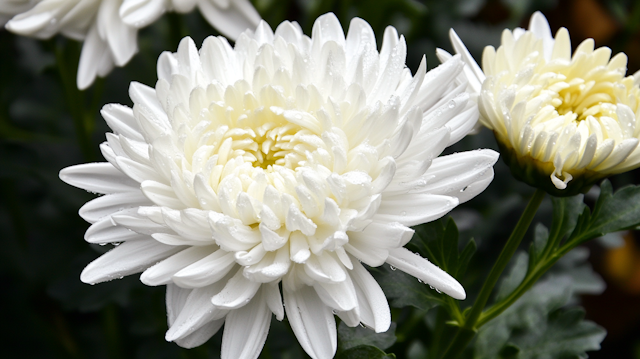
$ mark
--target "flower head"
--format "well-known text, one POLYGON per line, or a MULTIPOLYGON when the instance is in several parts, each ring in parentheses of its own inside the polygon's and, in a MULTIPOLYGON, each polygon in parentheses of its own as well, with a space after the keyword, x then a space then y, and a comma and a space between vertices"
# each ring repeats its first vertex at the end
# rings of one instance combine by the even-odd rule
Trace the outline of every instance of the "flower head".
MULTIPOLYGON (((493 130, 503 156, 517 177, 533 186, 540 187, 555 195, 566 196, 586 191, 595 182, 610 175, 627 171, 640 166, 640 148, 638 144, 640 129, 637 119, 640 114, 640 74, 626 77, 627 56, 622 52, 611 58, 611 49, 604 47, 594 49, 594 39, 588 39, 581 43, 572 56, 569 32, 562 27, 553 39, 547 20, 537 11, 531 18, 529 30, 517 29, 503 31, 501 45, 497 50, 488 45, 483 53, 482 70, 477 65, 453 30, 450 35, 455 48, 469 65, 465 72, 474 91, 480 95, 478 100, 482 124, 493 130)), ((446 60, 451 55, 439 50, 440 59, 446 60)))
POLYGON ((134 109, 112 103, 101 111, 112 131, 101 148, 108 162, 72 166, 61 171, 60 178, 75 186, 106 195, 85 204, 79 214, 92 224, 84 237, 91 243, 124 242, 87 266, 80 279, 91 284, 142 271, 141 281, 149 285, 167 285, 168 339, 188 348, 203 343, 225 323, 222 358, 257 358, 267 335, 271 313, 281 320, 285 313, 300 344, 312 358, 332 358, 336 349, 335 313, 349 326, 363 324, 381 333, 390 326, 390 311, 383 291, 361 263, 378 267, 386 262, 459 299, 465 298, 465 291, 457 281, 425 259, 403 248, 414 233, 410 226, 438 219, 456 206, 480 193, 492 179, 497 153, 487 149, 438 157, 444 148, 462 138, 476 124, 477 106, 454 80, 463 67, 458 57, 427 74, 424 58, 415 76, 405 67, 406 44, 393 27, 388 27, 379 53, 372 28, 362 19, 353 19, 346 38, 336 17, 329 13, 315 21, 311 38, 304 35, 297 23, 283 22, 274 32, 263 21, 254 32, 243 32, 233 49, 223 37, 207 37, 199 52, 190 38, 183 39, 176 53, 163 52, 158 62, 158 81, 155 88, 132 82, 130 89, 134 109))
POLYGON ((261 18, 248 0, 226 0, 222 1, 212 0, 8 0, 0 4, 0 15, 16 15, 6 25, 7 29, 18 34, 43 39, 47 39, 59 33, 76 40, 84 41, 78 68, 77 85, 79 89, 89 88, 97 76, 104 77, 110 72, 114 65, 124 67, 137 51, 137 33, 139 29, 153 23, 166 11, 185 13, 192 11, 196 5, 211 25, 224 35, 234 39, 247 28, 254 29, 261 18))

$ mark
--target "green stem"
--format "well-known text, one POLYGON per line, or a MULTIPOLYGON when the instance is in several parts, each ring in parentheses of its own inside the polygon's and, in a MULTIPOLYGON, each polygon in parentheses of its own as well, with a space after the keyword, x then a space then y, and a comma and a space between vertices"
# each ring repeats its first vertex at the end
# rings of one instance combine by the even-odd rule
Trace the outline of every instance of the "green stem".
POLYGON ((58 44, 55 50, 58 71, 63 85, 65 96, 70 113, 72 117, 78 143, 82 153, 86 161, 90 161, 94 160, 94 153, 90 138, 91 132, 87 125, 84 114, 84 92, 77 89, 76 85, 74 68, 76 71, 78 66, 68 65, 68 60, 65 55, 65 47, 72 46, 68 41, 65 46, 58 44))
POLYGON ((454 337, 444 354, 443 359, 453 359, 458 357, 464 350, 475 334, 477 327, 476 325, 489 298, 498 280, 515 252, 528 229, 545 195, 543 190, 537 189, 526 207, 488 276, 482 287, 480 292, 469 313, 466 319, 454 337))
POLYGON ((511 258, 519 246, 521 241, 529 227, 545 194, 543 190, 538 188, 530 200, 521 217, 495 263, 476 300, 474 303, 465 323, 465 327, 469 329, 473 328, 481 314, 490 296, 492 291, 511 258))
POLYGON ((572 249, 578 244, 568 243, 556 251, 548 257, 543 257, 544 259, 529 273, 527 275, 516 289, 500 302, 491 307, 481 315, 477 323, 477 327, 480 327, 499 315, 513 304, 533 286, 556 262, 572 249))

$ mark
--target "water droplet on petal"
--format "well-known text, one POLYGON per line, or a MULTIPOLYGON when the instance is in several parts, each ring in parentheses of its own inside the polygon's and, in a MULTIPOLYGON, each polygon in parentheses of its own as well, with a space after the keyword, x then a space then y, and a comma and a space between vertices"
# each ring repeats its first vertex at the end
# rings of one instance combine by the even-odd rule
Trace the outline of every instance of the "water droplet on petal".
POLYGON ((397 268, 392 265, 390 265, 390 269, 393 271, 397 270, 395 269, 397 268))

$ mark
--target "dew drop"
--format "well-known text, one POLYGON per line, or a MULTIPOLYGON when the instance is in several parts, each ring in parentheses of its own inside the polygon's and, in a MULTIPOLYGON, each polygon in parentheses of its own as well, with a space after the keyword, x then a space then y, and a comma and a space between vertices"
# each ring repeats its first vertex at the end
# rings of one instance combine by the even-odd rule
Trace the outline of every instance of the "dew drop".
POLYGON ((402 216, 406 216, 407 212, 406 211, 402 211, 401 214, 402 216))
POLYGON ((452 109, 455 108, 456 104, 455 101, 451 100, 448 105, 448 107, 452 109))
POLYGON ((442 293, 439 289, 435 288, 435 291, 438 293, 442 293))
POLYGON ((333 309, 332 312, 333 315, 337 315, 338 314, 337 310, 333 309))
POLYGON ((422 284, 425 283, 420 279, 418 277, 418 282, 422 284))
POLYGON ((429 285, 430 289, 434 290, 435 288, 431 285, 429 285))
POLYGON ((395 271, 397 268, 392 265, 390 265, 390 269, 393 271, 395 271))

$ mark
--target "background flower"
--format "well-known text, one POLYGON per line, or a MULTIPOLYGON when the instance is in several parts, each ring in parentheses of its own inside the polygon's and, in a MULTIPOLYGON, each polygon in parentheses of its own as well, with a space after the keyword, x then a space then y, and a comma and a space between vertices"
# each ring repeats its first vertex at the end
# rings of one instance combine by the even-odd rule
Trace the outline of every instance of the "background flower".
POLYGON ((79 89, 85 89, 91 85, 97 76, 104 77, 112 70, 113 66, 125 66, 137 51, 137 31, 155 21, 166 11, 173 11, 184 13, 192 11, 196 5, 209 22, 224 35, 234 39, 245 29, 255 27, 260 19, 259 15, 247 0, 232 0, 224 1, 202 0, 197 1, 179 0, 55 0, 25 1, 13 0, 0 4, 0 13, 17 14, 6 25, 7 29, 18 34, 44 39, 48 39, 58 33, 78 41, 84 41, 77 74, 77 85, 79 89))
MULTIPOLYGON (((628 57, 622 52, 610 59, 611 51, 608 47, 594 50, 594 39, 588 39, 581 43, 572 55, 569 33, 562 27, 553 39, 546 19, 539 11, 532 15, 528 31, 518 28, 513 31, 504 30, 501 45, 497 50, 488 45, 483 54, 483 70, 479 68, 455 32, 451 30, 451 40, 457 52, 461 53, 468 66, 465 72, 473 90, 479 94, 479 105, 482 123, 493 131, 505 157, 515 176, 535 187, 540 187, 555 195, 571 195, 588 190, 593 183, 610 175, 627 171, 640 166, 640 149, 637 145, 640 129, 637 119, 640 114, 640 73, 625 78, 628 57)), ((441 58, 446 61, 449 56, 445 51, 439 51, 441 58)))
POLYGON ((272 311, 280 321, 285 313, 300 344, 312 358, 332 358, 337 346, 334 313, 350 326, 365 325, 381 333, 390 327, 390 312, 384 293, 361 263, 375 267, 387 263, 458 299, 465 299, 465 291, 455 279, 425 259, 403 247, 413 236, 412 226, 440 218, 458 204, 474 197, 491 183, 497 152, 481 150, 436 157, 448 146, 460 140, 476 124, 477 107, 454 81, 463 64, 457 57, 427 74, 425 59, 413 77, 405 66, 406 44, 393 27, 387 27, 379 54, 372 28, 360 18, 352 20, 346 39, 337 17, 327 13, 316 20, 310 39, 296 23, 282 22, 274 33, 264 21, 255 31, 242 33, 233 49, 223 37, 207 37, 199 53, 190 37, 182 41, 177 53, 163 53, 158 62, 158 80, 155 89, 135 82, 129 87, 134 109, 114 104, 103 107, 102 115, 113 130, 100 150, 109 162, 80 165, 61 170, 60 177, 66 182, 89 191, 107 194, 84 205, 79 214, 92 224, 84 237, 91 243, 123 243, 87 266, 80 277, 87 283, 98 283, 145 270, 140 278, 147 285, 167 285, 167 308, 170 328, 165 338, 188 348, 204 343, 225 323, 222 345, 222 358, 257 358, 266 339, 272 311), (282 285, 284 309, 278 284, 282 285))

